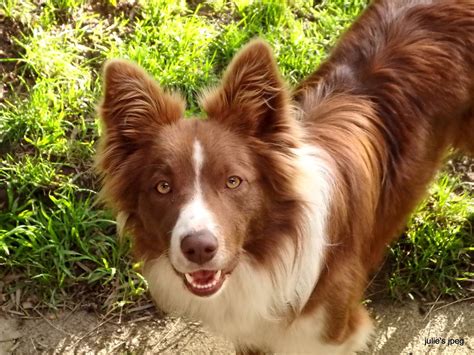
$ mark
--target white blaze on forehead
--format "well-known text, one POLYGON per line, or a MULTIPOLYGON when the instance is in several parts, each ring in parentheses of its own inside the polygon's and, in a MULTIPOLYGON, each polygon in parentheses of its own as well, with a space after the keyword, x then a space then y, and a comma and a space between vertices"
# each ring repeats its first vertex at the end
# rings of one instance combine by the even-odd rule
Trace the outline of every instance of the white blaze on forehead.
POLYGON ((176 267, 183 266, 189 263, 182 253, 180 248, 181 240, 186 236, 194 232, 206 229, 215 234, 216 226, 212 213, 208 208, 203 198, 201 186, 201 174, 203 165, 205 158, 203 149, 199 141, 195 139, 193 146, 192 162, 195 174, 194 186, 194 190, 189 200, 185 203, 180 212, 176 223, 172 231, 170 257, 172 262, 176 267))
POLYGON ((193 160, 197 187, 200 193, 200 177, 203 164, 204 158, 202 147, 199 141, 195 139, 193 147, 193 160))

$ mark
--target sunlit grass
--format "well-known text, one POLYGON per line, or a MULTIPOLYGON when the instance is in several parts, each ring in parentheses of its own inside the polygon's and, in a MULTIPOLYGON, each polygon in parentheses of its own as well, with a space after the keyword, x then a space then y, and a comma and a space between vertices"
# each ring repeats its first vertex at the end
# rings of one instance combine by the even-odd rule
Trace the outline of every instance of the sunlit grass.
POLYGON ((465 288, 474 281, 474 268, 472 257, 474 249, 474 201, 467 191, 460 191, 460 181, 447 175, 442 175, 430 190, 430 196, 421 203, 409 222, 406 232, 395 246, 390 249, 391 259, 393 265, 389 283, 392 294, 400 298, 414 290, 419 294, 424 294, 434 299, 441 295, 450 295, 460 297, 466 292, 465 288))

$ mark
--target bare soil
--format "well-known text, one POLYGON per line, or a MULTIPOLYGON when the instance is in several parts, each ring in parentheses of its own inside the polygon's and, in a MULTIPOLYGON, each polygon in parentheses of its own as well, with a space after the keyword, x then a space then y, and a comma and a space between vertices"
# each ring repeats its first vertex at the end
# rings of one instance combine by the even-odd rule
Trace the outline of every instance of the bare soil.
POLYGON ((451 174, 460 178, 464 185, 470 193, 474 194, 474 157, 470 157, 461 155, 456 155, 448 160, 446 170, 451 174))
MULTIPOLYGON (((234 353, 232 345, 224 339, 208 332, 197 323, 190 322, 181 318, 163 317, 151 309, 144 317, 142 312, 137 316, 126 319, 117 315, 109 318, 82 310, 78 311, 25 317, 8 313, 0 314, 0 355, 11 353, 18 354, 44 353, 51 354, 100 354, 123 353, 145 354, 158 353, 202 354, 206 353, 219 354, 227 354, 234 353)), ((367 354, 474 354, 474 304, 468 301, 451 304, 438 303, 433 306, 420 307, 419 303, 412 301, 402 304, 386 300, 368 304, 376 323, 376 334, 367 354), (427 341, 434 344, 426 345, 427 341)))

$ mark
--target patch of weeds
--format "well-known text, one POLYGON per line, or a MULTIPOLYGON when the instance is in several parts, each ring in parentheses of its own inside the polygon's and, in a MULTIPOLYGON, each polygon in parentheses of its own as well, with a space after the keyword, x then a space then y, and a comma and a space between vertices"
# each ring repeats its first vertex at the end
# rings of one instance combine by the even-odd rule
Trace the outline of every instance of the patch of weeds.
POLYGON ((213 80, 213 68, 214 60, 213 55, 209 51, 209 46, 217 34, 215 28, 204 18, 195 13, 191 13, 185 6, 171 6, 171 4, 156 6, 152 2, 144 4, 141 10, 141 18, 134 23, 134 32, 130 38, 123 46, 112 48, 108 56, 127 58, 139 64, 156 77, 160 84, 167 88, 178 89, 186 98, 191 107, 195 107, 195 99, 196 93, 209 82, 213 80))
POLYGON ((280 69, 287 80, 293 85, 314 71, 317 66, 325 57, 328 51, 343 30, 347 28, 356 15, 361 12, 367 1, 348 2, 343 4, 339 1, 331 1, 325 2, 324 6, 312 6, 306 2, 291 4, 279 1, 244 3, 230 8, 236 21, 222 24, 220 33, 213 45, 216 55, 216 62, 218 70, 222 70, 241 46, 254 37, 261 37, 268 41, 273 47, 280 69))
POLYGON ((61 299, 61 292, 72 287, 80 289, 86 285, 93 287, 95 283, 106 288, 123 284, 134 286, 117 293, 117 297, 108 306, 121 299, 140 296, 144 289, 144 284, 130 265, 124 265, 129 248, 127 244, 117 244, 115 237, 115 223, 106 212, 93 207, 94 192, 87 190, 84 198, 76 198, 78 190, 68 185, 48 194, 49 201, 44 202, 38 199, 31 199, 25 205, 19 206, 13 201, 9 201, 7 211, 0 215, 0 263, 4 275, 14 272, 20 275, 19 280, 13 287, 22 289, 26 294, 31 287, 53 306, 61 299))
POLYGON ((0 104, 0 228, 0 277, 8 282, 4 290, 22 295, 35 294, 53 306, 69 294, 89 289, 100 304, 113 307, 117 302, 125 303, 144 292, 144 283, 131 264, 128 254, 129 245, 118 243, 115 237, 115 224, 110 215, 94 205, 96 180, 90 170, 97 132, 95 116, 95 106, 100 94, 100 84, 97 69, 105 59, 109 48, 121 44, 120 29, 126 26, 127 20, 119 16, 105 19, 91 10, 88 2, 71 0, 38 2, 28 2, 31 6, 22 7, 23 3, 12 0, 2 5, 9 21, 21 22, 26 30, 15 34, 11 39, 15 46, 9 54, 8 62, 16 64, 10 68, 24 89, 19 92, 13 89, 0 104))
POLYGON ((21 50, 17 60, 20 80, 26 92, 21 94, 13 94, 0 104, 3 114, 0 118, 0 143, 3 151, 12 150, 19 144, 28 144, 38 151, 49 156, 63 156, 78 160, 91 157, 96 130, 95 119, 95 106, 100 93, 100 85, 97 72, 106 55, 107 49, 122 41, 115 33, 126 25, 126 20, 120 18, 104 20, 96 13, 86 11, 86 6, 68 9, 75 20, 62 25, 49 18, 46 9, 54 3, 48 1, 38 13, 36 20, 29 22, 29 32, 14 39, 16 44, 21 50))
POLYGON ((456 193, 460 185, 459 180, 444 174, 430 189, 430 195, 418 208, 412 217, 404 234, 397 244, 390 248, 390 257, 393 267, 389 281, 391 294, 398 297, 413 293, 435 299, 440 295, 449 295, 460 298, 468 292, 467 284, 474 279, 474 270, 472 262, 474 239, 473 225, 474 215, 474 200, 468 192, 456 193))
POLYGON ((22 157, 18 156, 14 157, 9 153, 2 162, 2 168, 0 171, 0 183, 6 187, 6 191, 8 191, 10 212, 14 214, 22 210, 15 207, 25 201, 38 198, 43 194, 47 195, 49 191, 52 191, 67 181, 65 176, 58 174, 55 168, 50 162, 39 157, 35 157, 28 155, 22 157))

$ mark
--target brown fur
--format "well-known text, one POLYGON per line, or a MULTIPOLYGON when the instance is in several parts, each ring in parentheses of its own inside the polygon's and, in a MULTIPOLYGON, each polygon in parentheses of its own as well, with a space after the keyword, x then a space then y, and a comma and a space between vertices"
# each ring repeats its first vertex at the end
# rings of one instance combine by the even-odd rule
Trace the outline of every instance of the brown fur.
POLYGON ((433 1, 431 5, 418 1, 375 1, 347 32, 322 67, 298 87, 294 95, 303 110, 303 122, 310 134, 312 142, 325 147, 330 153, 333 164, 340 175, 334 199, 329 235, 334 245, 328 257, 325 270, 305 310, 309 313, 316 305, 323 304, 330 310, 331 323, 327 333, 328 341, 341 342, 351 333, 351 322, 355 321, 368 273, 378 268, 386 247, 400 232, 412 210, 424 195, 427 185, 434 175, 450 145, 473 153, 474 129, 473 109, 474 99, 474 3, 470 1, 433 1))
MULTIPOLYGON (((325 340, 331 343, 344 343, 368 317, 365 309, 360 305, 368 275, 378 267, 386 247, 399 233, 410 213, 423 196, 449 145, 474 154, 474 3, 470 0, 388 0, 374 2, 345 34, 326 62, 296 89, 292 100, 280 76, 269 47, 258 40, 248 44, 232 62, 224 77, 222 86, 208 93, 202 101, 209 120, 181 120, 185 106, 179 97, 166 93, 138 67, 122 61, 113 61, 105 67, 105 93, 100 113, 105 124, 105 134, 98 153, 98 166, 104 177, 103 197, 112 207, 126 216, 126 225, 134 237, 135 252, 139 258, 147 260, 168 252, 169 233, 177 218, 179 209, 190 197, 194 176, 189 159, 193 139, 199 139, 209 160, 205 162, 203 187, 206 201, 216 213, 226 237, 225 249, 231 257, 225 271, 230 273, 243 252, 252 258, 256 267, 272 268, 278 260, 282 239, 288 238, 298 246, 305 207, 295 189, 294 179, 297 174, 292 149, 307 144, 323 147, 334 177, 327 234, 329 247, 324 259, 324 268, 310 299, 303 309, 303 316, 323 307, 327 313, 325 340), (242 189, 231 192, 225 190, 223 181, 232 174, 242 174, 245 180, 242 189), (172 183, 172 193, 165 196, 155 195, 155 186, 163 178, 172 183), (299 116, 291 108, 296 105, 299 116)), ((289 310, 289 317, 298 317, 289 310)))

